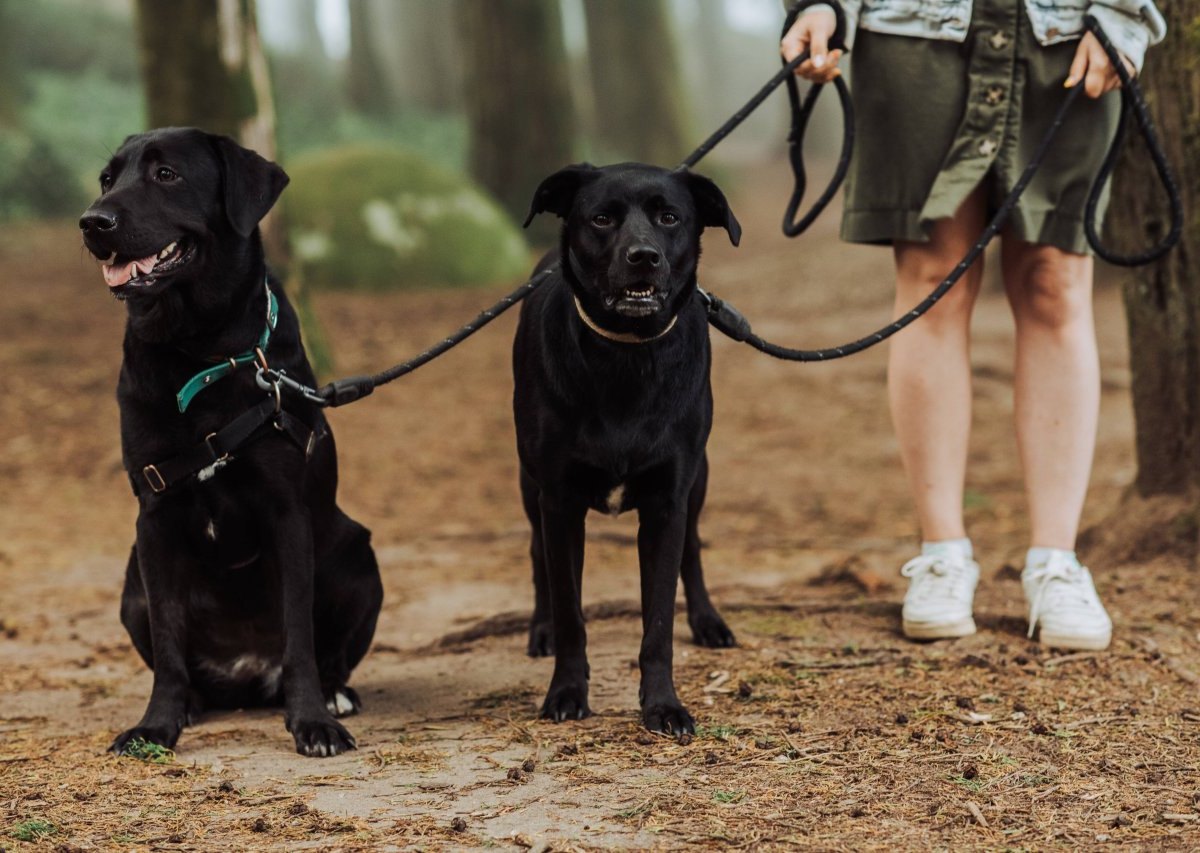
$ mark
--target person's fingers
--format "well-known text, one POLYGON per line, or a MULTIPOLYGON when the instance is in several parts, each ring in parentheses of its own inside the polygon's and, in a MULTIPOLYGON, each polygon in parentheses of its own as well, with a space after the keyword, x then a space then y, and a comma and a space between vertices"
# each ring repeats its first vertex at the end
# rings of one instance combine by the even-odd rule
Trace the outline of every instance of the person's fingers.
POLYGON ((797 21, 781 41, 781 53, 786 61, 790 62, 802 53, 807 46, 809 38, 808 28, 803 21, 797 21))
POLYGON ((1086 45, 1088 53, 1088 65, 1084 82, 1086 94, 1092 98, 1098 98, 1108 90, 1108 84, 1116 75, 1111 63, 1101 47, 1092 36, 1091 43, 1086 45))
POLYGON ((827 61, 824 68, 818 70, 810 79, 814 82, 825 84, 830 82, 841 74, 838 64, 839 60, 843 53, 841 50, 833 50, 828 54, 827 61))
POLYGON ((1087 70, 1088 64, 1088 52, 1085 44, 1081 41, 1074 56, 1066 79, 1064 83, 1064 88, 1070 88, 1076 85, 1083 77, 1087 70))
POLYGON ((821 28, 817 27, 812 30, 810 48, 812 59, 813 67, 819 70, 824 68, 829 61, 828 50, 828 36, 821 28))

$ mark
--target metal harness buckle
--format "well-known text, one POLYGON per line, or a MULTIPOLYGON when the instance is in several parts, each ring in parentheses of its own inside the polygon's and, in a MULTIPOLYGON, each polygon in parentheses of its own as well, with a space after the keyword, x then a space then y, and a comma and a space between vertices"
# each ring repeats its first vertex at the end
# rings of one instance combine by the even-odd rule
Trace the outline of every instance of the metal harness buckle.
POLYGON ((153 492, 157 494, 166 490, 167 486, 165 480, 154 464, 150 464, 143 468, 143 476, 153 492))

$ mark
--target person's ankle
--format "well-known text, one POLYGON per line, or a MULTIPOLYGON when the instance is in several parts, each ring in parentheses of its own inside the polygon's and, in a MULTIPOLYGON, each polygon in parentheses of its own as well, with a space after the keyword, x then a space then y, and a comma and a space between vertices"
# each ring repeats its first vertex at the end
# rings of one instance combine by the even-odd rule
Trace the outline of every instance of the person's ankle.
POLYGON ((921 543, 921 556, 932 556, 961 557, 967 560, 973 560, 973 547, 970 537, 963 537, 935 540, 926 540, 921 543))

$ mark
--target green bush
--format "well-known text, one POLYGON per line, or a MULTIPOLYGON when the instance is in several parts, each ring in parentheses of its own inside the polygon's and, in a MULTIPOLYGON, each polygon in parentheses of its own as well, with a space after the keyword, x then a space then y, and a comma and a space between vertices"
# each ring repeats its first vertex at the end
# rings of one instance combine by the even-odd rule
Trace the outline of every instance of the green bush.
POLYGON ((44 218, 79 215, 87 204, 88 199, 71 166, 57 155, 55 151, 40 137, 31 138, 15 133, 0 133, 0 220, 31 218, 44 218))
POLYGON ((466 180, 402 149, 354 144, 304 156, 287 164, 292 180, 286 198, 295 259, 302 265, 305 281, 315 287, 336 288, 386 289, 472 285, 511 280, 527 272, 530 262, 527 246, 518 228, 490 197, 466 180))

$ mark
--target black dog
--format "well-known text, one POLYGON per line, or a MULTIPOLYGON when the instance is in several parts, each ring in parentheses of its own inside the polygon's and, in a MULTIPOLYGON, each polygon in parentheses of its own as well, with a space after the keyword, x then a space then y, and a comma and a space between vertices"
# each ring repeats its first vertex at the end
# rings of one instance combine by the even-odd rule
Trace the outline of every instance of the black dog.
POLYGON ((302 347, 296 314, 276 281, 268 279, 258 225, 288 182, 284 170, 228 139, 193 129, 164 129, 127 138, 100 176, 101 194, 80 220, 85 246, 99 260, 111 293, 127 305, 128 315, 118 390, 123 458, 139 502, 135 544, 127 568, 120 616, 136 648, 155 675, 152 693, 142 721, 116 738, 111 749, 121 753, 135 738, 172 748, 185 725, 204 707, 229 708, 282 703, 299 753, 317 757, 354 749, 356 741, 334 717, 355 712, 361 703, 345 682, 370 645, 383 591, 368 531, 345 515, 336 504, 337 471, 335 445, 320 408, 287 394, 281 411, 256 383, 253 360, 263 359, 311 387, 315 380, 302 347), (223 430, 250 409, 267 414, 241 442, 223 430))
POLYGON ((682 573, 694 641, 705 646, 733 646, 735 638, 711 603, 703 582, 697 526, 707 486, 706 444, 712 423, 711 355, 705 311, 695 296, 701 232, 709 226, 723 227, 736 246, 741 229, 717 185, 699 175, 635 164, 597 168, 584 164, 568 167, 544 180, 536 191, 528 221, 545 210, 564 219, 560 249, 542 260, 537 271, 560 267, 523 305, 514 345, 514 407, 524 506, 531 523, 535 606, 528 645, 531 656, 556 654, 554 673, 541 716, 559 721, 588 715, 588 671, 581 600, 585 517, 589 508, 615 514, 636 508, 640 525, 638 537, 644 633, 640 652, 642 714, 648 730, 680 734, 694 732, 694 720, 677 698, 672 675, 672 637, 677 581, 682 573))

